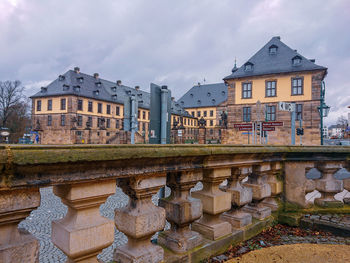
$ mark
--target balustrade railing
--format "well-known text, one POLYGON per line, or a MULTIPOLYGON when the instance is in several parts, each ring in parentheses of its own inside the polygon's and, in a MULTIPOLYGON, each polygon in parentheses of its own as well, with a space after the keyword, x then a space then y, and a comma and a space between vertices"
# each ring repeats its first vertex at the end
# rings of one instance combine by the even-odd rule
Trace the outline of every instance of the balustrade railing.
POLYGON ((333 197, 344 190, 350 191, 350 179, 339 180, 334 177, 335 173, 342 168, 350 169, 350 147, 285 147, 267 146, 263 147, 245 146, 152 146, 89 146, 27 147, 12 146, 0 148, 1 183, 0 188, 0 262, 38 262, 39 244, 31 234, 16 226, 40 205, 40 187, 53 186, 54 192, 68 207, 68 212, 64 218, 52 222, 52 232, 51 236, 53 243, 67 255, 69 262, 98 262, 97 255, 114 242, 114 226, 128 237, 128 243, 115 249, 113 258, 117 262, 158 262, 170 260, 167 254, 184 255, 199 247, 218 242, 222 243, 225 237, 246 229, 256 220, 263 221, 270 217, 272 212, 295 210, 302 211, 311 207, 305 198, 306 194, 314 190, 320 191, 321 197, 314 200, 313 205, 319 209, 336 209, 344 206, 344 202, 333 197), (100 215, 99 207, 116 191, 116 186, 120 187, 129 198, 127 206, 116 210, 114 222, 100 215), (171 190, 170 196, 159 199, 158 207, 153 204, 151 198, 166 184, 171 190), (318 169, 322 176, 318 179, 307 179, 306 174, 312 167, 318 169), (190 191, 198 182, 202 182, 204 189, 197 191, 190 191), (151 243, 151 237, 158 232, 158 244, 151 243), (170 230, 163 231, 167 220, 171 224, 170 230), (220 184, 227 179, 227 185, 220 184))

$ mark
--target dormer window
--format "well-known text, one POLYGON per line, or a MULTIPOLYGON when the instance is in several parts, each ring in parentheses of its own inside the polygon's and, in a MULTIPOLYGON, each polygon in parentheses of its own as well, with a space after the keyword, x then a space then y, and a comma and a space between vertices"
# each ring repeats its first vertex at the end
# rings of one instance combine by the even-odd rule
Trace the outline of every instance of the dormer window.
POLYGON ((94 84, 98 87, 101 87, 102 82, 101 84, 101 82, 97 82, 94 84))
POLYGON ((201 100, 198 100, 197 103, 199 105, 201 105, 201 100))
POLYGON ((244 66, 244 71, 252 71, 253 69, 253 63, 249 62, 247 62, 244 66))
POLYGON ((41 87, 41 92, 43 93, 47 92, 47 87, 41 87))
POLYGON ((210 91, 209 93, 208 91, 207 96, 210 97, 211 95, 210 91))
POLYGON ((215 104, 216 102, 216 100, 214 99, 212 99, 212 104, 215 104))
POLYGON ((190 96, 192 99, 194 95, 193 94, 192 92, 190 95, 190 96))
POLYGON ((180 102, 182 106, 184 105, 184 101, 182 101, 180 102))
POLYGON ((301 60, 302 60, 300 56, 295 56, 292 60, 292 64, 293 66, 297 66, 301 64, 301 60))
POLYGON ((80 86, 74 86, 73 89, 75 92, 80 92, 80 86))
POLYGON ((225 94, 225 91, 223 91, 221 92, 222 96, 225 96, 226 92, 225 94))
POLYGON ((65 80, 65 76, 61 75, 60 74, 58 78, 60 82, 61 81, 64 81, 65 80))
POLYGON ((142 98, 142 93, 137 94, 138 97, 141 98, 142 98))
POLYGON ((98 96, 99 94, 99 90, 96 90, 93 92, 95 96, 98 96))
POLYGON ((77 77, 77 80, 79 83, 83 83, 83 79, 84 81, 83 77, 79 77, 78 79, 77 77))
POLYGON ((278 47, 275 45, 271 45, 269 48, 269 54, 271 55, 275 55, 277 52, 278 47))
POLYGON ((110 88, 112 89, 111 90, 114 92, 116 92, 116 87, 114 86, 110 88))
POLYGON ((65 91, 69 90, 69 85, 65 84, 63 86, 63 91, 65 91))
POLYGON ((113 96, 112 94, 112 99, 115 100, 117 100, 117 95, 115 93, 113 96))

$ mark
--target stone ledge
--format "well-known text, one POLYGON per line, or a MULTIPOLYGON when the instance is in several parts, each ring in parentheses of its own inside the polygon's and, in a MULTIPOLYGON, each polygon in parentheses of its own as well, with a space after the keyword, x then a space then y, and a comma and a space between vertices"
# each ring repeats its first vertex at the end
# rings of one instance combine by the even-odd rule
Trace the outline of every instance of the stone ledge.
POLYGON ((212 256, 223 253, 228 249, 230 245, 234 245, 238 244, 243 241, 247 240, 263 231, 267 227, 271 225, 273 221, 273 217, 270 217, 264 220, 254 220, 253 218, 253 223, 240 230, 233 230, 233 233, 215 241, 204 239, 204 244, 186 253, 180 254, 176 254, 165 248, 164 258, 164 262, 170 263, 195 262, 199 262, 212 256))

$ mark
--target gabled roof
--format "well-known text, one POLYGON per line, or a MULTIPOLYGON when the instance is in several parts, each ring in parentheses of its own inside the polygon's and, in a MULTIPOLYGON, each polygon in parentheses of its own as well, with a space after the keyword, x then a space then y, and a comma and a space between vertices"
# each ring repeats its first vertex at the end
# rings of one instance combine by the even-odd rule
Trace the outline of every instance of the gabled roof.
MULTIPOLYGON (((118 85, 114 82, 99 78, 80 72, 78 73, 72 70, 68 70, 65 74, 61 75, 42 90, 30 97, 33 98, 56 96, 73 95, 115 103, 124 104, 124 102, 130 95, 134 94, 142 103, 139 103, 139 108, 150 109, 150 93, 123 85, 118 85), (82 78, 82 83, 78 80, 82 78), (98 95, 94 92, 98 90, 98 95), (75 88, 79 85, 80 89, 75 88)), ((183 116, 192 117, 180 106, 171 105, 173 109, 172 113, 183 116)))
POLYGON ((271 40, 237 70, 230 75, 225 77, 224 80, 247 77, 263 75, 268 74, 285 73, 292 72, 311 71, 318 70, 327 70, 327 68, 316 64, 315 63, 299 54, 297 51, 292 49, 282 42, 279 37, 273 37, 271 40), (292 59, 298 55, 301 59, 301 63, 297 65, 293 65, 292 59), (252 63, 253 67, 251 71, 246 71, 244 66, 248 63, 252 63), (269 51, 270 46, 277 47, 277 52, 271 55, 269 51))
POLYGON ((181 97, 178 101, 181 107, 185 108, 211 107, 215 107, 227 100, 227 95, 228 89, 225 83, 214 83, 216 84, 211 84, 199 85, 193 86, 186 94, 181 97))

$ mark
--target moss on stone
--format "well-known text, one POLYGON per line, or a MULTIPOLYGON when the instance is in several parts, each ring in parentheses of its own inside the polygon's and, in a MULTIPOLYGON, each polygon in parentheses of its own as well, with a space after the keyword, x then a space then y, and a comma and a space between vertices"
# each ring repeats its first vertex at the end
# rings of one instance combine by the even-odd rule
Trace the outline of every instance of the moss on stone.
POLYGON ((300 219, 302 218, 303 214, 301 213, 280 213, 278 217, 278 222, 282 224, 286 224, 290 226, 299 226, 300 224, 300 219))

